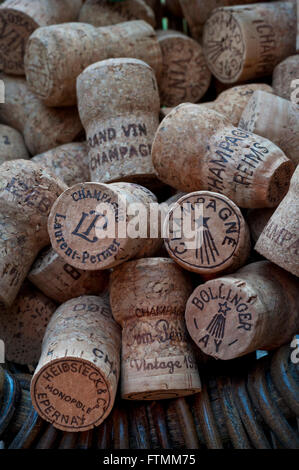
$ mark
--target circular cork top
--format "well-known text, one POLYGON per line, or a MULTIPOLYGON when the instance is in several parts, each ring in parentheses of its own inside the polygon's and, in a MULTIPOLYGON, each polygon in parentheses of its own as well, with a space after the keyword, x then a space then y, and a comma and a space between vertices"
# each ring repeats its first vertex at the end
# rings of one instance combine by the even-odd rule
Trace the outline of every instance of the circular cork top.
POLYGON ((234 264, 236 255, 240 255, 239 250, 244 244, 247 229, 246 224, 239 208, 228 198, 220 194, 206 191, 200 191, 184 195, 170 211, 166 220, 165 229, 169 231, 169 235, 165 240, 165 245, 170 256, 185 269, 201 274, 210 274, 226 270, 234 264))
POLYGON ((64 431, 84 431, 92 428, 100 424, 111 404, 110 387, 105 377, 99 368, 95 366, 92 362, 80 358, 64 357, 66 358, 57 359, 45 365, 33 378, 31 385, 31 396, 33 404, 41 417, 50 422, 55 424, 55 427, 64 431))
POLYGON ((261 303, 255 292, 245 281, 227 276, 206 282, 206 283, 197 287, 188 300, 185 315, 187 328, 190 335, 196 344, 204 353, 212 356, 218 359, 227 360, 246 354, 255 338, 261 324, 260 309, 255 307, 261 303))
POLYGON ((208 66, 214 76, 222 82, 227 83, 237 82, 243 70, 245 55, 245 43, 242 28, 232 11, 228 9, 219 9, 215 10, 205 24, 203 36, 204 51, 208 66))
POLYGON ((124 211, 124 197, 130 202, 131 193, 125 193, 117 189, 117 185, 109 185, 97 183, 82 183, 73 186, 67 190, 57 199, 52 208, 48 221, 48 230, 53 248, 61 258, 71 265, 84 270, 99 270, 118 265, 131 257, 140 250, 140 240, 126 237, 126 231, 121 233, 121 226, 123 231, 126 229, 126 221, 124 211))

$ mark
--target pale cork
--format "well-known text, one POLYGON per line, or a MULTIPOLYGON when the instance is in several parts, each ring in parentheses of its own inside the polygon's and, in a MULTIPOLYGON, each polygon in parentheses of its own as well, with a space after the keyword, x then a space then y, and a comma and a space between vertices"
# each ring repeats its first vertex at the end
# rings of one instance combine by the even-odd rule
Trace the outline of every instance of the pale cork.
POLYGON ((228 197, 240 207, 251 208, 273 207, 277 206, 287 192, 291 176, 294 170, 294 165, 276 145, 264 138, 232 126, 229 120, 213 110, 202 108, 195 104, 182 104, 172 110, 161 123, 155 136, 152 151, 153 163, 159 179, 179 190, 189 192, 200 190, 207 190, 221 193, 228 197))
POLYGON ((139 20, 144 20, 154 27, 156 26, 156 22, 154 13, 150 6, 142 0, 125 0, 121 2, 117 2, 113 3, 108 0, 86 0, 83 5, 80 11, 78 21, 83 23, 87 23, 97 27, 121 23, 126 21, 139 20))
POLYGON ((108 296, 82 296, 62 304, 53 315, 46 331, 42 346, 42 353, 31 383, 31 396, 33 405, 41 417, 63 431, 75 432, 86 431, 100 425, 110 413, 114 403, 119 376, 121 335, 119 327, 112 318, 108 296))
POLYGON ((251 236, 254 242, 258 242, 257 241, 266 225, 273 214, 276 208, 263 208, 261 209, 249 209, 245 217, 248 224, 251 236))
POLYGON ((162 31, 164 30, 158 30, 157 35, 162 52, 163 67, 161 77, 159 81, 159 86, 161 106, 172 107, 184 102, 190 102, 195 103, 201 99, 208 89, 211 81, 211 74, 207 66, 202 47, 199 43, 182 33, 172 30, 162 31))
MULTIPOLYGON (((253 3, 253 0, 241 0, 243 1, 237 0, 179 0, 182 10, 183 14, 186 19, 190 29, 191 36, 198 40, 202 39, 203 28, 211 13, 214 9, 219 7, 237 5, 242 3, 243 5, 253 3)), ((262 0, 255 0, 254 4, 257 3, 262 0)))
POLYGON ((85 68, 96 62, 110 58, 131 57, 142 60, 152 66, 158 78, 162 68, 162 57, 161 52, 154 29, 146 22, 139 20, 122 23, 115 25, 97 28, 91 25, 83 23, 70 23, 40 28, 31 35, 25 54, 25 70, 29 88, 48 106, 66 106, 75 105, 77 100, 76 93, 76 79, 85 68))
POLYGON ((299 186, 299 169, 298 166, 291 180, 289 191, 276 210, 265 227, 257 242, 255 249, 257 251, 271 261, 276 264, 295 275, 299 277, 299 200, 298 196, 299 186))
POLYGON ((160 104, 158 88, 153 70, 145 62, 135 59, 126 58, 124 59, 110 59, 96 63, 86 68, 77 80, 78 107, 81 120, 86 132, 89 151, 90 170, 92 181, 107 183, 115 181, 125 181, 143 184, 147 181, 156 179, 151 157, 151 147, 154 136, 159 124, 159 114, 160 104))
POLYGON ((240 210, 230 199, 217 193, 206 191, 198 191, 182 196, 169 212, 166 224, 170 235, 165 234, 165 245, 170 257, 184 269, 200 274, 204 278, 233 272, 245 264, 250 252, 250 236, 248 227, 240 210), (189 224, 186 220, 189 215, 189 224))
POLYGON ((48 220, 48 229, 52 247, 65 262, 77 268, 85 270, 98 270, 107 269, 118 265, 136 256, 144 247, 150 231, 150 220, 149 216, 150 204, 157 201, 156 197, 147 189, 131 183, 102 184, 98 183, 81 183, 68 189, 55 201, 48 220), (132 204, 142 204, 143 211, 139 212, 139 218, 137 223, 134 210, 130 214, 125 212, 127 206, 132 204), (140 230, 135 231, 136 223, 140 230), (146 216, 147 221, 143 222, 146 216))
POLYGON ((274 349, 290 341, 299 328, 298 281, 287 272, 267 261, 261 261, 244 267, 232 275, 217 278, 197 287, 188 300, 185 313, 187 329, 196 344, 204 353, 219 359, 228 360, 247 354, 256 350, 269 350, 274 349))
MULTIPOLYGON (((228 118, 233 125, 237 127, 243 112, 254 92, 258 90, 262 90, 273 94, 273 88, 267 84, 258 83, 254 84, 239 85, 221 92, 214 101, 199 103, 198 106, 214 110, 228 118)), ((160 113, 164 117, 171 112, 173 108, 169 107, 161 108, 160 113)))
POLYGON ((88 148, 86 142, 75 142, 62 145, 40 154, 33 157, 32 161, 49 170, 62 180, 69 186, 82 182, 90 181, 90 176, 88 154, 88 148))
POLYGON ((171 260, 166 258, 148 258, 135 261, 131 261, 115 269, 111 275, 110 290, 110 299, 113 316, 122 327, 122 351, 121 368, 122 372, 121 391, 122 398, 130 400, 147 400, 173 398, 192 394, 201 390, 201 384, 193 349, 187 334, 184 321, 184 310, 187 299, 192 289, 190 281, 187 274, 171 260))
POLYGON ((109 275, 108 271, 87 271, 76 268, 67 263, 51 248, 48 248, 38 255, 38 257, 34 263, 28 275, 28 279, 46 295, 51 299, 57 302, 62 303, 74 298, 84 295, 98 295, 108 287, 108 281, 109 275))
POLYGON ((24 141, 23 137, 21 133, 15 129, 11 127, 6 125, 0 124, 0 166, 3 162, 7 161, 21 159, 29 159, 29 154, 24 141))
POLYGON ((82 4, 82 0, 6 0, 0 7, 0 22, 1 26, 0 39, 0 69, 9 74, 18 75, 24 75, 24 55, 29 36, 39 27, 57 23, 62 23, 76 20, 82 4))
POLYGON ((285 58, 295 53, 296 49, 296 16, 295 5, 289 2, 271 2, 231 7, 218 8, 214 10, 204 26, 203 39, 203 46, 208 65, 213 75, 223 83, 234 83, 271 75, 275 66, 285 58))
POLYGON ((40 358, 42 340, 48 323, 52 315, 57 307, 56 303, 51 300, 29 283, 25 282, 22 286, 11 308, 7 309, 0 308, 0 338, 5 342, 5 354, 6 360, 21 364, 36 364, 40 358))
POLYGON ((262 91, 256 91, 252 96, 242 114, 239 124, 240 128, 254 133, 264 137, 270 140, 283 150, 285 154, 296 166, 299 162, 299 106, 290 101, 275 95, 262 91))
POLYGON ((83 130, 76 107, 60 108, 50 108, 45 106, 29 89, 25 79, 18 77, 13 77, 5 75, 0 77, 4 81, 5 87, 5 103, 0 105, 0 118, 1 122, 15 128, 23 134, 26 146, 32 155, 41 153, 63 144, 76 140, 83 130))
POLYGON ((30 161, 24 160, 16 160, 10 162, 6 162, 1 165, 0 178, 0 217, 1 221, 0 250, 1 254, 0 267, 0 305, 11 306, 35 258, 40 250, 49 244, 49 238, 47 230, 47 220, 52 205, 57 198, 66 188, 63 182, 55 178, 37 165, 30 161))
POLYGON ((273 89, 276 94, 281 97, 292 101, 299 105, 299 97, 298 88, 299 82, 295 82, 299 79, 299 55, 294 55, 287 58, 278 64, 273 71, 272 82, 273 89))

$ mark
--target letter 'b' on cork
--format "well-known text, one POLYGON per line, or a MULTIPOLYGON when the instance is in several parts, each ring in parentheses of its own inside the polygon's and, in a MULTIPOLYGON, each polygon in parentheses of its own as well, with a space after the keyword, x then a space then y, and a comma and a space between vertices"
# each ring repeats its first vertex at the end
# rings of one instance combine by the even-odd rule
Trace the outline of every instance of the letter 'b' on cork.
POLYGON ((266 3, 219 8, 214 10, 204 26, 203 40, 204 50, 208 65, 213 75, 223 83, 234 83, 269 75, 273 72, 274 67, 285 58, 295 53, 296 49, 296 16, 295 5, 289 2, 270 2, 266 3))
POLYGON ((299 277, 299 189, 299 165, 292 176, 289 190, 287 194, 275 211, 265 227, 259 238, 255 247, 255 250, 274 263, 295 275, 299 277))
POLYGON ((256 350, 269 350, 277 348, 291 340, 298 331, 299 325, 299 311, 298 282, 296 278, 268 261, 261 261, 244 267, 232 275, 217 278, 197 287, 188 300, 185 313, 187 329, 195 343, 204 353, 219 359, 229 360, 247 354, 256 350))
POLYGON ((90 169, 92 181, 106 182, 121 181, 139 182, 141 185, 143 179, 154 178, 154 171, 151 158, 151 146, 159 121, 160 100, 155 76, 153 71, 146 63, 136 59, 128 59, 111 59, 93 64, 84 70, 77 80, 78 109, 82 123, 86 131, 89 148, 90 169))
POLYGON ((226 197, 216 193, 205 191, 199 191, 182 196, 167 215, 165 228, 169 229, 169 234, 165 234, 165 246, 170 256, 185 269, 210 277, 223 272, 233 272, 245 263, 250 251, 250 237, 249 230, 240 210, 235 204, 226 197))
POLYGON ((119 376, 120 352, 120 328, 114 321, 111 314, 108 297, 82 296, 62 304, 53 315, 47 328, 42 347, 42 353, 31 383, 31 396, 33 405, 41 417, 53 424, 53 426, 64 431, 76 432, 89 430, 101 424, 109 414, 113 406, 115 398, 119 376))
POLYGON ((122 398, 132 400, 145 400, 174 398, 195 393, 201 391, 201 384, 193 348, 187 333, 184 320, 185 305, 192 288, 188 274, 171 260, 166 258, 147 258, 126 263, 115 269, 111 275, 110 299, 113 316, 122 327, 122 375, 121 392, 122 398))

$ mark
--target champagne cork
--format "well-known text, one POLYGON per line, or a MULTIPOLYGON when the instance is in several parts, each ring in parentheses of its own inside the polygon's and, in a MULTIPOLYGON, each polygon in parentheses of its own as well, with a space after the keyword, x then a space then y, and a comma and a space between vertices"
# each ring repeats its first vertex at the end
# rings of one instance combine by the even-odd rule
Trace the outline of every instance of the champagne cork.
MULTIPOLYGON (((189 26, 192 37, 196 39, 201 39, 204 25, 208 19, 212 11, 216 8, 224 6, 237 5, 241 3, 244 5, 247 4, 253 3, 253 0, 241 0, 243 1, 237 0, 179 0, 182 10, 183 14, 187 21, 189 26)), ((255 4, 262 0, 255 0, 255 4)))
POLYGON ((240 119, 239 127, 243 129, 254 133, 264 137, 270 140, 283 150, 286 155, 296 166, 299 162, 299 106, 290 101, 275 95, 262 91, 256 91, 250 99, 240 119))
POLYGON ((228 119, 212 110, 206 109, 193 104, 181 104, 165 117, 158 128, 153 144, 152 155, 153 163, 159 179, 179 190, 190 192, 198 190, 207 190, 224 194, 240 207, 251 208, 273 207, 277 206, 288 190, 289 182, 294 168, 293 164, 277 146, 268 140, 251 133, 232 126, 228 119))
POLYGON ((203 36, 203 44, 208 66, 215 77, 223 83, 234 83, 272 74, 274 67, 285 58, 295 53, 296 49, 296 18, 295 5, 289 2, 270 2, 266 3, 219 8, 215 9, 205 24, 203 36))
POLYGON ((161 30, 157 32, 158 39, 162 52, 163 67, 161 78, 159 81, 159 85, 161 104, 168 107, 175 106, 183 102, 198 102, 204 95, 209 87, 211 79, 211 74, 207 66, 201 45, 184 34, 177 31, 168 30, 164 31, 161 30))
POLYGON ((284 60, 276 66, 273 72, 272 80, 272 84, 275 94, 285 99, 293 101, 291 96, 294 96, 294 100, 296 104, 299 104, 299 97, 296 88, 298 88, 298 84, 292 82, 299 79, 299 55, 293 55, 284 60))
POLYGON ((34 364, 38 362, 40 356, 42 340, 48 323, 52 315, 57 307, 55 303, 27 282, 25 282, 22 287, 15 301, 10 309, 0 309, 0 338, 5 342, 5 354, 6 360, 22 364, 34 364))
POLYGON ((29 88, 48 106, 66 106, 75 105, 77 100, 76 93, 76 79, 85 68, 96 62, 110 58, 131 57, 145 61, 153 68, 158 78, 162 68, 162 56, 155 32, 151 26, 142 20, 138 20, 105 27, 96 28, 91 25, 83 23, 71 23, 40 28, 31 35, 25 54, 25 70, 29 88))
POLYGON ((78 77, 77 84, 78 106, 80 117, 86 132, 89 149, 90 172, 92 180, 106 183, 116 181, 127 181, 143 184, 145 180, 155 180, 155 176, 151 156, 151 145, 159 123, 159 115, 160 103, 157 83, 152 69, 145 63, 136 59, 126 59, 110 59, 96 63, 90 66, 78 77))
POLYGON ((121 392, 122 398, 132 400, 151 400, 171 398, 192 394, 201 391, 201 385, 194 353, 185 329, 184 312, 186 302, 192 288, 187 274, 171 260, 166 258, 148 258, 126 263, 114 270, 110 279, 110 297, 112 312, 115 319, 122 327, 122 358, 121 362, 122 374, 121 392))
POLYGON ((53 315, 46 331, 42 346, 42 353, 31 383, 31 395, 33 406, 41 417, 60 430, 71 432, 86 431, 100 425, 110 413, 114 403, 119 376, 120 350, 120 328, 113 320, 107 296, 83 296, 69 301, 60 306, 53 315))
POLYGON ((190 271, 209 277, 225 273, 233 272, 245 263, 250 253, 250 236, 248 227, 239 208, 225 196, 210 191, 197 191, 181 197, 168 214, 167 223, 170 235, 166 234, 165 245, 170 257, 182 267, 190 271))
MULTIPOLYGON (((272 87, 266 84, 259 83, 253 84, 239 85, 228 89, 220 93, 216 100, 210 102, 206 102, 198 104, 199 107, 211 109, 218 112, 230 120, 230 121, 236 128, 238 125, 241 117, 244 110, 253 94, 257 90, 262 90, 271 93, 273 92, 272 87)), ((167 107, 161 109, 160 113, 164 117, 171 112, 172 108, 167 107)))
POLYGON ((256 242, 260 236, 264 228, 273 214, 276 208, 265 208, 261 209, 249 209, 246 215, 246 220, 249 226, 251 236, 254 242, 256 242))
POLYGON ((98 270, 107 269, 118 265, 137 255, 139 251, 143 248, 149 233, 149 219, 150 204, 156 201, 156 197, 148 190, 140 186, 129 183, 117 183, 108 185, 97 183, 80 183, 68 189, 55 201, 48 220, 48 229, 52 246, 59 256, 67 263, 76 268, 87 270, 98 270), (143 206, 138 219, 139 228, 143 233, 135 231, 136 224, 135 207, 132 212, 126 214, 126 207, 132 204, 138 204, 143 206))
POLYGON ((83 0, 6 0, 0 7, 0 22, 1 26, 0 33, 0 68, 6 73, 16 75, 24 75, 24 54, 28 39, 32 32, 39 27, 57 23, 62 23, 76 20, 83 0))
POLYGON ((62 182, 54 178, 31 161, 21 160, 10 161, 1 164, 0 181, 0 254, 0 305, 3 304, 7 307, 11 306, 38 252, 50 242, 47 230, 47 221, 51 206, 56 199, 66 187, 62 182))
POLYGON ((276 264, 295 275, 299 277, 299 240, 298 236, 299 230, 299 202, 298 198, 299 184, 299 169, 298 166, 291 180, 289 191, 276 210, 265 227, 256 244, 255 250, 276 264))
POLYGON ((23 136, 17 130, 5 125, 0 124, 0 166, 3 162, 7 161, 19 159, 28 159, 29 155, 24 142, 23 136))
POLYGON ((88 148, 86 142, 73 142, 52 149, 48 151, 35 156, 31 159, 41 167, 45 168, 53 173, 62 180, 69 186, 90 180, 90 176, 88 154, 88 148))
POLYGON ((58 108, 52 109, 45 106, 28 88, 26 81, 22 78, 17 77, 1 76, 5 84, 5 103, 0 105, 0 118, 1 122, 15 128, 23 134, 26 146, 32 155, 41 153, 63 144, 71 142, 77 138, 82 132, 82 125, 76 108, 72 107, 60 109, 58 108))
POLYGON ((153 27, 155 27, 155 16, 153 11, 147 3, 142 0, 126 0, 113 3, 108 0, 86 0, 81 8, 78 20, 79 22, 92 24, 92 25, 97 27, 121 23, 126 21, 139 20, 143 20, 149 23, 153 27))
POLYGON ((187 329, 195 343, 204 353, 219 359, 228 360, 247 354, 256 350, 269 350, 274 349, 290 341, 299 328, 298 281, 283 270, 268 261, 261 261, 244 267, 232 275, 217 278, 197 287, 188 300, 185 313, 187 329))
POLYGON ((106 289, 108 284, 108 271, 85 271, 74 267, 67 263, 51 248, 47 248, 38 257, 32 267, 28 275, 28 279, 46 295, 57 302, 62 303, 74 298, 84 295, 98 295, 106 289))

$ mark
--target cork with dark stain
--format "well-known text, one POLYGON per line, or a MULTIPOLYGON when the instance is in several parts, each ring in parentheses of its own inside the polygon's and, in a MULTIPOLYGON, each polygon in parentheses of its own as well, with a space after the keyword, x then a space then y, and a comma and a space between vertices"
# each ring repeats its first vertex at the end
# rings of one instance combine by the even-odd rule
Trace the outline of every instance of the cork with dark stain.
POLYGON ((156 133, 153 145, 152 154, 153 163, 159 179, 179 190, 190 192, 198 190, 207 190, 221 193, 228 197, 240 207, 250 208, 273 207, 277 206, 287 192, 291 176, 294 170, 294 165, 277 146, 268 140, 254 134, 232 126, 229 120, 220 114, 212 110, 202 108, 195 104, 182 104, 172 110, 161 123, 156 133))
POLYGON ((33 406, 41 417, 62 431, 75 432, 87 431, 101 424, 107 417, 113 407, 119 378, 121 337, 120 328, 112 318, 108 296, 82 296, 62 304, 53 315, 46 330, 42 346, 42 353, 31 383, 31 395, 33 406))
POLYGON ((7 161, 21 159, 29 159, 29 154, 24 141, 23 137, 21 133, 15 129, 9 126, 3 125, 5 124, 0 124, 0 166, 3 162, 7 161))
POLYGON ((26 80, 22 78, 4 75, 0 77, 4 81, 5 89, 5 103, 0 105, 0 116, 1 122, 15 128, 23 134, 26 146, 32 155, 35 155, 49 150, 60 145, 75 141, 83 130, 76 107, 60 108, 50 108, 45 106, 29 89, 26 80))
POLYGON ((52 24, 68 22, 76 20, 82 4, 82 0, 7 0, 0 5, 0 69, 9 74, 16 75, 24 75, 24 54, 28 39, 33 32, 39 27, 52 24))
POLYGON ((76 91, 76 79, 85 68, 96 62, 110 58, 131 57, 143 60, 151 66, 159 78, 162 67, 161 52, 154 29, 146 22, 139 20, 122 23, 115 25, 97 28, 91 25, 83 23, 69 23, 40 28, 32 34, 28 43, 24 60, 26 76, 29 88, 48 106, 66 106, 75 105, 77 100, 76 91))
POLYGON ((42 340, 48 323, 52 315, 57 307, 56 303, 51 300, 29 283, 25 282, 20 290, 18 295, 10 309, 0 308, 0 338, 5 342, 5 354, 6 360, 20 364, 36 364, 40 358, 42 340))
POLYGON ((84 70, 77 80, 78 107, 81 120, 86 132, 89 151, 90 170, 92 181, 108 183, 115 181, 127 181, 142 184, 144 180, 156 179, 151 157, 151 147, 154 136, 159 124, 159 114, 160 104, 158 88, 153 70, 145 62, 135 59, 108 59, 108 60, 95 63, 84 70))
POLYGON ((78 21, 84 23, 88 23, 97 27, 121 23, 126 21, 139 20, 143 20, 150 24, 153 27, 157 26, 154 13, 150 6, 143 0, 125 0, 121 2, 109 2, 109 0, 86 0, 83 5, 80 11, 78 21))
POLYGON ((147 400, 172 398, 192 394, 201 390, 201 385, 194 353, 185 329, 184 316, 185 304, 192 288, 188 275, 170 259, 164 258, 149 258, 128 262, 113 270, 110 280, 110 297, 112 312, 115 319, 122 327, 122 354, 121 365, 122 375, 121 392, 122 398, 130 400, 147 400))
POLYGON ((1 254, 0 269, 0 304, 3 303, 7 307, 11 306, 35 258, 40 250, 49 244, 49 236, 47 230, 47 220, 52 205, 59 195, 66 189, 66 185, 61 181, 46 173, 48 172, 29 160, 16 160, 10 162, 6 162, 1 165, 0 180, 0 250, 1 254))
POLYGON ((196 345, 205 353, 219 359, 229 360, 247 354, 256 350, 272 350, 290 341, 299 328, 298 289, 298 279, 268 261, 261 261, 242 268, 234 274, 211 280, 197 287, 188 300, 185 314, 187 328, 196 345))
POLYGON ((51 248, 48 248, 39 254, 28 275, 28 279, 46 295, 57 302, 62 303, 74 298, 84 295, 97 295, 104 291, 108 287, 109 271, 88 271, 76 268, 67 263, 51 248))
POLYGON ((299 185, 299 168, 298 166, 292 177, 289 190, 287 194, 275 211, 260 236, 254 249, 274 263, 295 275, 299 277, 299 201, 298 197, 299 185))
POLYGON ((233 7, 216 8, 205 23, 203 34, 203 46, 208 65, 213 75, 223 83, 234 83, 271 75, 275 66, 284 59, 296 52, 296 5, 289 2, 270 2, 266 3, 247 5, 240 5, 233 7))

